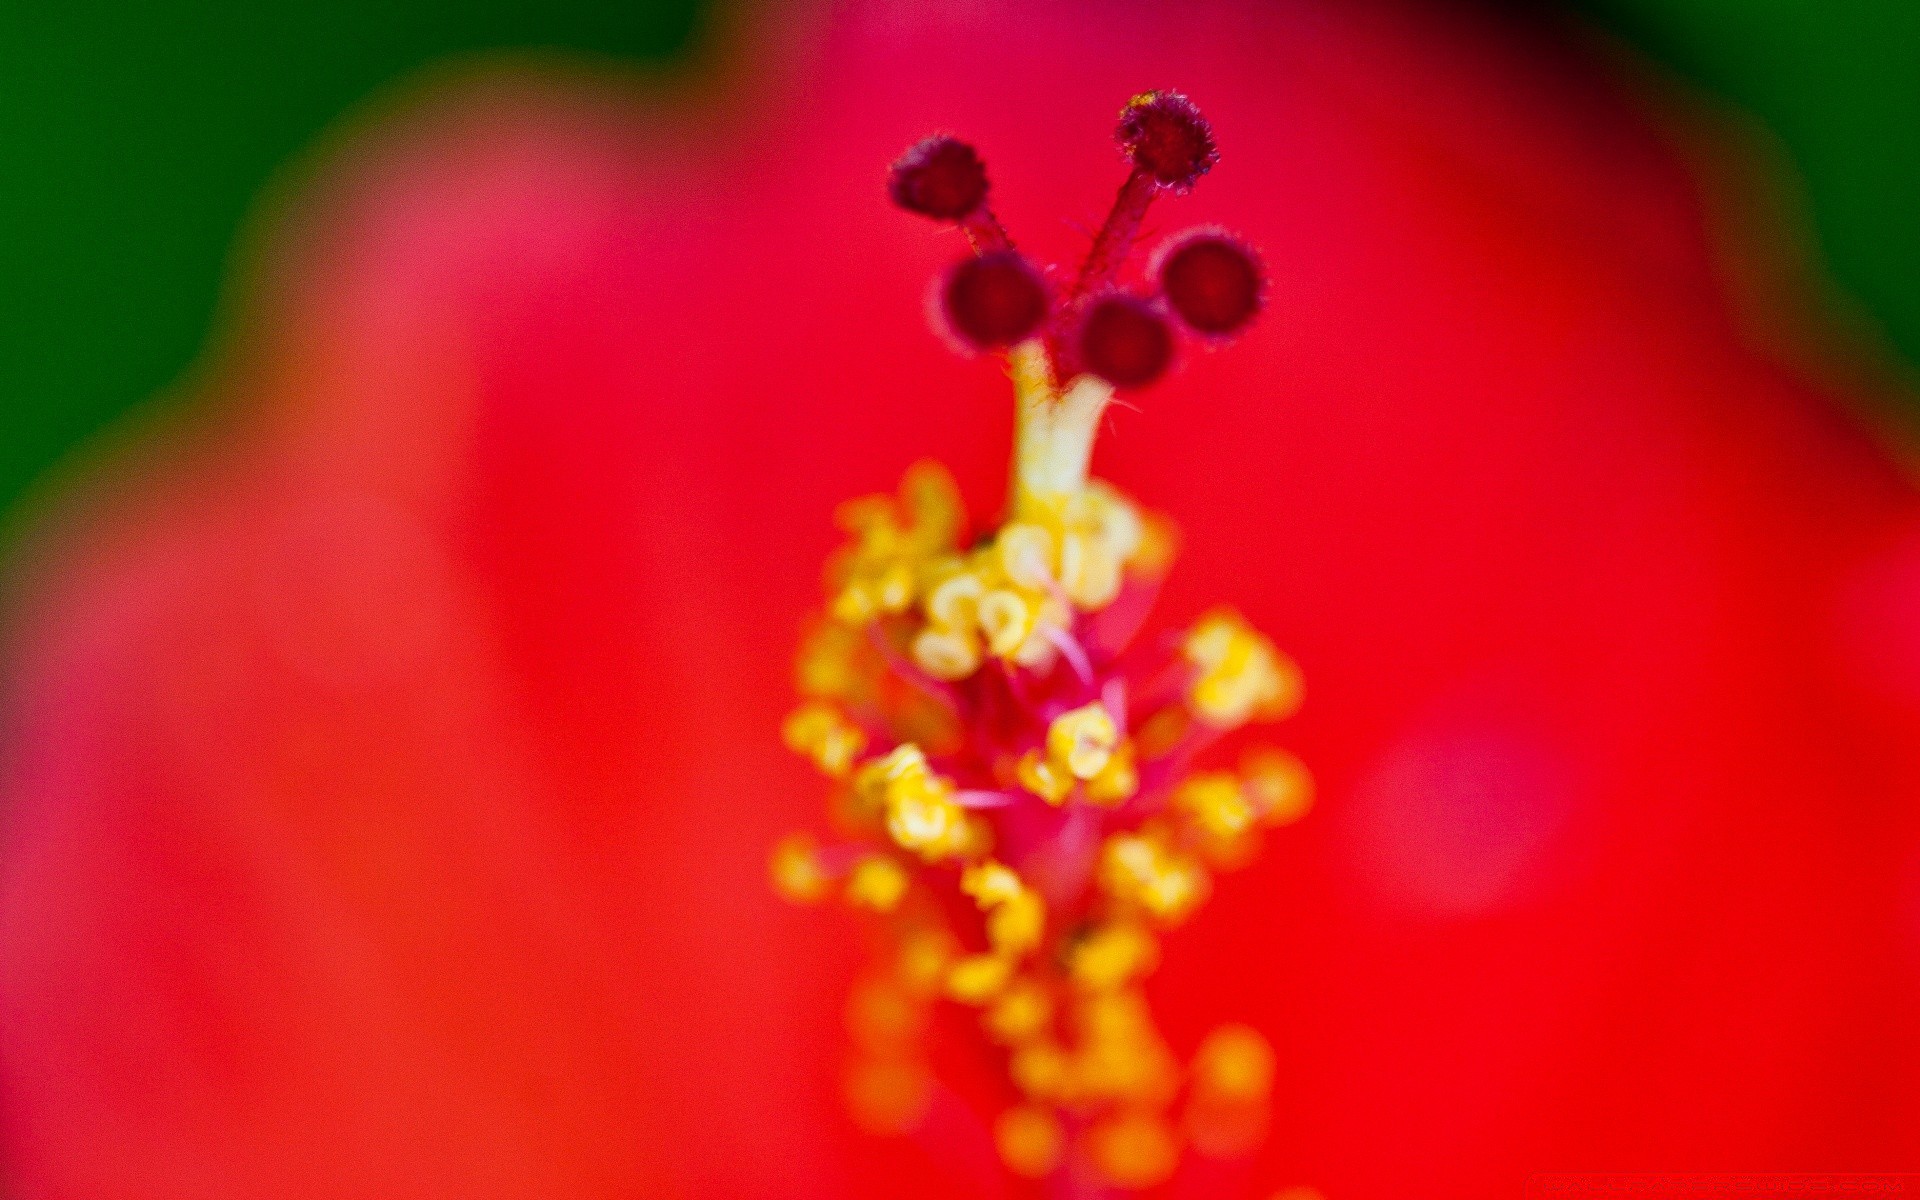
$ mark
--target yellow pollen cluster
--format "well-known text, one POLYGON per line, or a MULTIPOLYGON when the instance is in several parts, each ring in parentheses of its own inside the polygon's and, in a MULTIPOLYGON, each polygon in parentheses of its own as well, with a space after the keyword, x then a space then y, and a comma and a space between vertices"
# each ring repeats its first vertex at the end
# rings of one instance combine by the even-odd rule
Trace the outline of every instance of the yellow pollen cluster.
POLYGON ((1101 867, 1101 881, 1108 894, 1121 906, 1140 909, 1157 922, 1178 923, 1191 914, 1207 897, 1210 887, 1209 877, 1198 862, 1168 846, 1156 832, 1114 834, 1104 845, 1101 867))
POLYGON ((853 1049, 844 1095, 855 1122, 874 1133, 906 1133, 925 1119, 937 1087, 929 1039, 954 1036, 935 1010, 957 1006, 976 1027, 970 1047, 1003 1073, 1015 1100, 979 1115, 1009 1173, 1093 1194, 1154 1188, 1171 1177, 1188 1151, 1225 1158, 1248 1153, 1264 1134, 1276 1065, 1266 1039, 1246 1025, 1222 1025, 1184 1059, 1157 1028, 1142 988, 1161 963, 1161 940, 1207 902, 1215 874, 1249 862, 1264 831, 1297 821, 1312 807, 1312 780, 1297 758, 1276 749, 1246 751, 1235 770, 1190 768, 1228 731, 1289 714, 1301 700, 1298 669, 1234 612, 1214 611, 1158 655, 1124 653, 1171 559, 1172 533, 1111 487, 1083 476, 1108 389, 1084 379, 1057 391, 1036 349, 1014 352, 1021 408, 1013 497, 1005 523, 972 537, 951 478, 929 463, 911 468, 897 493, 844 505, 838 519, 850 539, 828 568, 825 613, 805 639, 798 664, 800 703, 781 728, 785 744, 830 780, 836 842, 796 834, 775 847, 769 874, 778 893, 801 904, 836 898, 877 926, 887 949, 851 994, 846 1015, 853 1049))
POLYGON ((1084 787, 1084 797, 1092 803, 1110 807, 1131 797, 1137 789, 1138 781, 1133 743, 1123 735, 1104 703, 1096 701, 1056 716, 1047 728, 1044 748, 1029 749, 1018 761, 1016 772, 1020 786, 1054 806, 1062 804, 1079 787, 1084 787))
POLYGON ((824 898, 831 884, 831 876, 821 864, 815 839, 805 834, 792 834, 777 844, 770 860, 770 877, 775 890, 786 899, 795 903, 814 903, 824 898))
POLYGON ((990 861, 966 868, 961 877, 961 890, 973 898, 987 916, 986 933, 993 952, 1007 958, 1016 958, 1033 950, 1040 943, 1045 917, 1044 902, 1038 894, 1027 887, 1017 874, 1000 863, 990 861))
POLYGON ((1052 662, 1077 612, 1099 611, 1118 598, 1128 564, 1151 562, 1161 550, 1135 506, 1110 487, 1095 481, 1073 496, 1032 502, 1018 520, 1003 526, 991 541, 970 554, 949 556, 928 566, 923 625, 910 644, 914 661, 933 678, 949 681, 970 677, 989 656, 1027 668, 1044 668, 1052 662))
POLYGON ((831 704, 815 701, 802 705, 789 716, 783 726, 783 740, 789 749, 810 759, 825 773, 834 777, 845 776, 867 743, 866 735, 831 704))
POLYGON ((1257 748, 1244 755, 1238 773, 1223 771, 1198 772, 1187 777, 1174 788, 1168 804, 1172 814, 1184 827, 1185 841, 1199 857, 1218 869, 1244 865, 1257 850, 1260 830, 1291 824, 1303 817, 1312 805, 1313 779, 1296 756, 1274 748, 1257 748))
POLYGON ((846 886, 846 897, 851 904, 878 912, 888 912, 897 906, 909 886, 909 879, 904 868, 893 858, 882 855, 872 855, 861 860, 851 869, 846 886))
POLYGON ((836 522, 855 539, 829 562, 830 614, 847 625, 863 625, 885 615, 904 612, 918 599, 922 573, 934 559, 951 553, 965 519, 962 503, 950 475, 936 464, 918 464, 907 472, 896 497, 870 496, 845 503, 836 514, 836 522))
POLYGON ((1186 658, 1197 671, 1189 695, 1195 713, 1216 727, 1236 728, 1252 719, 1277 720, 1291 715, 1300 706, 1302 683, 1299 669, 1236 613, 1222 608, 1207 615, 1189 633, 1184 648, 1186 658))
POLYGON ((975 820, 956 802, 953 782, 931 771, 919 746, 906 742, 884 756, 865 762, 853 776, 853 790, 870 808, 881 813, 887 833, 898 847, 932 862, 960 857, 982 850, 991 837, 984 824, 975 820))
POLYGON ((1037 998, 1029 991, 1009 988, 1022 959, 1040 946, 1045 931, 1046 905, 1038 893, 1027 887, 1018 874, 998 862, 986 861, 965 868, 959 879, 960 891, 972 898, 983 915, 987 950, 961 956, 949 966, 944 982, 949 998, 973 1006, 993 1005, 983 1020, 988 1030, 1015 1030, 1034 1017, 1037 998))

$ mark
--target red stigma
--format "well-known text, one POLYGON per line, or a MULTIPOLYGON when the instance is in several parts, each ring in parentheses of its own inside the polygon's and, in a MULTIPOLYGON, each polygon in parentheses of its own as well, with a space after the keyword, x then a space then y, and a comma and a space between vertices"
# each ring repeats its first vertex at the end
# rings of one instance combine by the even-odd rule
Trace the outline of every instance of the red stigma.
POLYGON ((1232 334, 1245 326, 1262 308, 1265 278, 1256 252, 1239 240, 1216 230, 1195 230, 1177 237, 1161 252, 1156 274, 1167 302, 1185 324, 1200 334, 1218 337, 1232 334))
POLYGON ((976 349, 996 349, 1013 345, 1036 332, 1049 314, 1046 291, 1038 271, 1016 252, 998 251, 961 262, 948 274, 941 290, 941 309, 949 327, 960 340, 976 349))
POLYGON ((991 208, 986 168, 972 146, 950 135, 933 135, 911 146, 891 167, 888 192, 896 206, 956 226, 966 235, 977 256, 945 274, 936 292, 938 318, 958 345, 971 350, 1005 350, 1034 337, 1044 338, 1044 360, 1055 386, 1064 388, 1080 373, 1090 373, 1119 388, 1140 388, 1162 376, 1173 361, 1175 324, 1203 338, 1220 339, 1245 327, 1262 308, 1265 278, 1258 256, 1244 242, 1216 229, 1194 230, 1166 244, 1148 268, 1166 303, 1119 291, 1144 218, 1156 195, 1187 192, 1219 159, 1210 125, 1191 100, 1175 91, 1136 94, 1123 108, 1116 135, 1133 165, 1071 284, 1052 295, 1041 272, 1019 255, 991 208))
POLYGON ((1188 189, 1217 162, 1218 155, 1209 124, 1190 99, 1176 91, 1150 92, 1132 98, 1122 111, 1117 136, 1135 167, 1162 186, 1179 190, 1188 189))
POLYGON ((1087 307, 1077 337, 1078 359, 1085 369, 1119 388, 1139 388, 1157 380, 1171 364, 1174 338, 1167 322, 1146 300, 1121 293, 1111 293, 1092 300, 1087 307))
POLYGON ((949 135, 934 135, 914 144, 890 167, 889 194, 899 207, 940 221, 958 222, 984 206, 989 187, 984 164, 971 146, 949 135))

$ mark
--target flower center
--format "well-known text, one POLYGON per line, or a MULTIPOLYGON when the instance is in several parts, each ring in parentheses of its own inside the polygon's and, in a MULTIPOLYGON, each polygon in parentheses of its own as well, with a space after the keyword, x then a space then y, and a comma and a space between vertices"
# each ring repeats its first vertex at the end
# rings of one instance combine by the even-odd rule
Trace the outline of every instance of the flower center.
POLYGON ((972 147, 948 135, 933 136, 911 147, 892 165, 888 192, 899 208, 962 228, 978 256, 951 269, 939 292, 944 323, 956 342, 970 351, 1003 350, 1035 338, 1045 351, 1033 368, 1050 379, 1050 391, 1070 396, 1081 377, 1090 376, 1122 389, 1144 387, 1158 380, 1175 361, 1175 320, 1194 335, 1213 340, 1242 329, 1258 310, 1265 279, 1258 257, 1244 242, 1218 229, 1198 229, 1172 239, 1156 258, 1152 281, 1142 289, 1121 286, 1144 217, 1159 194, 1187 192, 1218 160, 1211 127, 1191 101, 1177 92, 1163 91, 1134 96, 1122 111, 1116 135, 1131 167, 1069 290, 1051 293, 1045 273, 1026 263, 991 210, 989 182, 984 164, 972 147))
POLYGON ((1131 170, 1067 291, 1018 253, 991 210, 987 171, 972 147, 945 135, 916 144, 893 165, 888 191, 899 208, 959 227, 975 252, 946 273, 938 293, 945 330, 966 350, 1005 352, 1015 392, 1016 430, 1008 511, 1001 524, 972 533, 953 481, 932 463, 911 467, 897 494, 850 501, 836 515, 849 540, 829 564, 826 610, 800 653, 802 704, 785 722, 784 741, 831 780, 834 843, 798 834, 775 849, 771 878, 781 894, 805 903, 836 895, 880 923, 890 949, 855 990, 848 1014, 858 1048, 847 1090, 854 1116, 873 1130, 917 1130, 936 1087, 924 1043, 932 1008, 954 1004, 977 1011, 980 1052, 1002 1069, 1018 1102, 978 1116, 1009 1172, 1058 1180, 1064 1192, 1155 1187, 1176 1171, 1186 1148, 1219 1157, 1246 1153, 1265 1124, 1273 1052, 1250 1027, 1223 1026, 1182 1062, 1154 1025, 1140 985, 1159 965, 1159 939, 1208 899, 1214 874, 1248 862, 1264 829, 1296 821, 1309 807, 1312 781, 1295 758, 1275 749, 1248 753, 1238 769, 1193 769, 1220 739, 1251 722, 1288 716, 1300 700, 1298 669, 1234 612, 1219 609, 1192 627, 1172 655, 1128 652, 1172 560, 1171 526, 1089 473, 1093 443, 1115 393, 1152 384, 1174 363, 1178 330, 1211 343, 1242 330, 1259 310, 1264 276, 1254 251, 1223 231, 1205 227, 1173 237, 1151 258, 1144 283, 1123 283, 1144 213, 1160 192, 1186 192, 1217 160, 1212 131, 1188 98, 1165 91, 1132 98, 1116 131, 1131 170))

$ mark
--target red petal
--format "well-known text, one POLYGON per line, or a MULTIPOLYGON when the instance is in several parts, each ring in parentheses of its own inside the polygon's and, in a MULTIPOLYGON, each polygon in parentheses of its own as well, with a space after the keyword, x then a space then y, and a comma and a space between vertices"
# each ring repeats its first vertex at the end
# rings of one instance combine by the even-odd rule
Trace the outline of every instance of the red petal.
POLYGON ((1096 214, 1113 181, 1112 105, 1144 84, 1176 81, 1213 119, 1224 159, 1183 207, 1245 233, 1271 266, 1274 317, 1119 413, 1100 469, 1186 527, 1169 615, 1230 600, 1300 657, 1311 698, 1285 739, 1321 776, 1321 807, 1170 944, 1159 996, 1184 1047, 1215 1017, 1253 1021, 1277 1039, 1285 1103, 1257 1182, 1312 1181, 1338 1197, 1512 1195, 1531 1172, 1581 1165, 1883 1165, 1915 1154, 1914 930, 1894 899, 1913 877, 1920 668, 1863 667, 1861 649, 1913 637, 1907 560, 1920 506, 1827 390, 1756 348, 1719 288, 1688 177, 1620 99, 1465 22, 1190 6, 1121 27, 1052 9, 968 6, 934 17, 853 13, 742 118, 689 134, 552 85, 447 98, 332 167, 206 390, 208 405, 52 516, 16 648, 8 746, 0 1046, 10 1190, 24 1197, 232 1196, 982 1195, 951 1162, 861 1140, 836 1115, 837 997, 856 953, 834 919, 781 909, 761 883, 764 847, 817 810, 819 785, 777 748, 790 642, 814 592, 835 501, 885 487, 917 455, 946 458, 984 511, 1001 492, 1009 403, 992 364, 954 365, 922 323, 921 284, 955 248, 890 210, 874 179, 894 150, 928 127, 956 127, 993 150, 997 206, 1041 257, 1072 258, 1061 216, 1096 214))

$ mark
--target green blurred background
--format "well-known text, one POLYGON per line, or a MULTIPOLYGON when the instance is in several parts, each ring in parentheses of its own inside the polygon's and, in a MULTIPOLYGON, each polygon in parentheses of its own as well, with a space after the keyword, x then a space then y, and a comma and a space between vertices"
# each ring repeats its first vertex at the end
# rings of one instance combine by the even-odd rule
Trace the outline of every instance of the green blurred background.
MULTIPOLYGON (((208 0, 0 4, 0 396, 0 511, 70 448, 177 377, 194 357, 210 326, 229 247, 250 205, 272 173, 356 102, 415 67, 450 54, 514 47, 577 49, 655 62, 681 52, 699 36, 701 5, 691 0, 283 0, 267 5, 208 0)), ((1854 298, 1906 362, 1920 362, 1920 0, 1574 0, 1572 12, 1625 40, 1668 68, 1749 111, 1775 133, 1800 174, 1818 245, 1840 289, 1854 298)))

